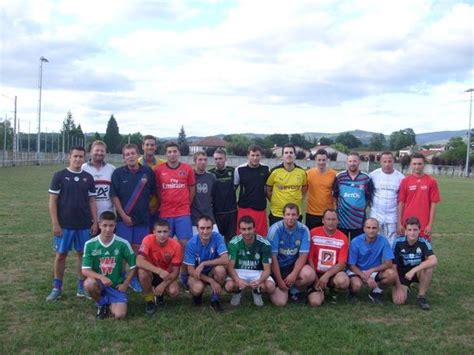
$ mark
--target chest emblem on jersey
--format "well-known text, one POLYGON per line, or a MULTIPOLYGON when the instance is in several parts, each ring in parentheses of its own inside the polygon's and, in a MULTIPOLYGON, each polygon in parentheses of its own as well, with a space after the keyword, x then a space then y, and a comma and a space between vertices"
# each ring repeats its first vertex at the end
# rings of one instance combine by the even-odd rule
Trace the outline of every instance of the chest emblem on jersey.
POLYGON ((417 246, 416 252, 417 254, 421 254, 421 249, 418 247, 417 246))
POLYGON ((296 246, 300 246, 301 242, 300 240, 296 240, 295 243, 296 246))
POLYGON ((141 182, 145 184, 148 182, 147 176, 146 178, 145 176, 141 178, 141 182))
POLYGON ((115 251, 113 252, 116 257, 119 253, 119 251, 117 248, 113 250, 115 251))
POLYGON ((258 253, 255 254, 255 259, 258 260, 260 259, 260 254, 258 253))
POLYGON ((181 170, 178 172, 179 177, 180 176, 185 176, 186 174, 186 172, 181 170))
POLYGON ((164 258, 166 263, 167 263, 171 262, 172 256, 169 252, 165 252, 167 253, 164 253, 164 258))
POLYGON ((208 185, 207 183, 203 183, 203 184, 198 183, 197 185, 196 183, 196 187, 197 193, 208 193, 209 189, 208 190, 208 185))
POLYGON ((77 177, 74 177, 74 181, 77 182, 79 181, 79 177, 75 176, 77 177))

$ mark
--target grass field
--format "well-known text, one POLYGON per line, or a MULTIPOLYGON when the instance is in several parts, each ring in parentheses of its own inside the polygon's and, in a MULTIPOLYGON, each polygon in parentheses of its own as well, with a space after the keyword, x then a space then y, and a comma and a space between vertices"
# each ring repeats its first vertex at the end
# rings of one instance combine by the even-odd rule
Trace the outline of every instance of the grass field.
POLYGON ((439 207, 434 233, 434 246, 439 262, 428 298, 432 307, 431 312, 423 312, 415 306, 413 293, 409 305, 396 306, 391 303, 387 294, 384 307, 372 306, 364 295, 356 305, 350 304, 341 296, 337 304, 326 304, 318 309, 311 309, 303 304, 291 304, 282 310, 272 306, 267 299, 266 306, 258 310, 251 304, 251 295, 244 295, 241 307, 233 308, 228 304, 230 296, 223 297, 226 312, 219 316, 206 307, 193 308, 188 294, 182 294, 176 302, 170 302, 152 318, 145 317, 142 299, 139 295, 131 294, 128 317, 123 321, 95 321, 95 308, 93 302, 75 297, 74 255, 69 258, 63 290, 63 299, 55 304, 43 301, 51 288, 53 252, 51 246, 50 220, 47 209, 48 189, 52 172, 60 168, 56 167, 28 167, 0 169, 0 254, 0 354, 23 352, 76 353, 104 352, 231 353, 315 352, 326 353, 444 353, 449 354, 474 353, 474 288, 473 267, 474 234, 472 228, 474 213, 474 180, 444 178, 439 180, 443 200, 439 207))

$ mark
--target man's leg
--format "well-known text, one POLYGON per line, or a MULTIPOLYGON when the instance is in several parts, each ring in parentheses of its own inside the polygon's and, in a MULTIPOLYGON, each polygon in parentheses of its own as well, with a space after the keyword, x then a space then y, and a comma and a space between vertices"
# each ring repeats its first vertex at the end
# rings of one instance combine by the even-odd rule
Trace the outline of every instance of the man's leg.
POLYGON ((54 274, 53 284, 53 288, 49 295, 47 296, 46 301, 52 301, 57 300, 61 297, 61 293, 64 275, 66 260, 68 253, 72 246, 73 236, 70 230, 66 229, 62 229, 62 235, 53 237, 53 242, 56 253, 55 255, 53 272, 54 274))
POLYGON ((90 296, 96 303, 97 309, 96 318, 103 319, 107 317, 109 312, 108 308, 109 300, 107 296, 103 292, 102 288, 106 288, 103 285, 101 288, 100 282, 93 278, 86 278, 84 282, 84 287, 87 291, 90 296))
POLYGON ((89 240, 91 236, 90 233, 90 229, 84 229, 74 230, 74 236, 73 241, 74 247, 77 253, 77 272, 78 276, 77 289, 76 297, 85 297, 90 298, 87 292, 84 288, 84 277, 82 274, 82 264, 83 252, 85 247, 85 243, 89 240))
POLYGON ((110 311, 113 317, 118 320, 125 318, 125 317, 127 313, 127 303, 123 303, 121 302, 119 303, 112 303, 110 306, 110 311))
POLYGON ((396 276, 397 276, 396 272, 392 269, 387 269, 383 271, 378 273, 378 279, 377 283, 380 288, 385 288, 391 286, 395 284, 396 276))
POLYGON ((191 276, 190 275, 188 281, 189 291, 193 297, 193 302, 195 306, 200 306, 202 303, 202 295, 204 291, 205 287, 205 284, 200 280, 198 280, 191 276))
MULTIPOLYGON (((192 227, 191 216, 181 216, 173 218, 174 232, 175 230, 176 237, 182 248, 183 254, 186 248, 187 241, 192 237, 192 227)), ((183 264, 181 268, 180 278, 182 283, 185 288, 187 288, 189 275, 187 269, 187 267, 183 264)))
POLYGON ((317 307, 322 305, 325 299, 324 291, 320 289, 316 289, 314 285, 308 291, 307 297, 309 305, 313 307, 317 307))
POLYGON ((298 277, 296 281, 296 286, 299 287, 305 287, 313 283, 315 279, 316 275, 314 270, 308 265, 305 265, 300 271, 298 275, 298 277))
POLYGON ((352 294, 356 294, 359 293, 362 287, 363 283, 362 281, 357 275, 353 274, 354 275, 349 275, 350 279, 350 291, 352 294))
POLYGON ((288 291, 282 290, 278 287, 276 287, 274 291, 270 296, 271 302, 276 306, 282 307, 286 305, 288 301, 288 291))
POLYGON ((429 268, 431 269, 426 269, 421 271, 417 273, 417 277, 419 281, 419 288, 417 302, 420 307, 424 310, 429 310, 430 306, 426 299, 426 293, 428 289, 431 282, 433 272, 433 268, 429 268))
POLYGON ((153 273, 147 270, 139 268, 138 271, 138 276, 143 292, 143 296, 145 303, 145 313, 149 315, 153 315, 157 309, 154 300, 153 286, 152 285, 153 273))

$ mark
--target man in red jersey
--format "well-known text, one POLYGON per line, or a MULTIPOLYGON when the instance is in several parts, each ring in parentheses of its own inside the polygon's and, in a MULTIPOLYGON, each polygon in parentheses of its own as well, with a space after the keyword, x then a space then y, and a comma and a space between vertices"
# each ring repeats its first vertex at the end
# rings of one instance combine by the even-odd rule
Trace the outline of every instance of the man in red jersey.
POLYGON ((405 177, 401 182, 399 194, 399 210, 398 229, 401 236, 404 232, 404 225, 407 218, 414 216, 418 218, 421 224, 421 230, 420 235, 430 240, 436 212, 436 205, 440 200, 440 195, 437 181, 432 177, 424 173, 425 160, 423 155, 419 153, 415 153, 411 158, 411 164, 412 174, 405 177))
POLYGON ((332 209, 326 209, 323 214, 323 226, 313 228, 310 232, 311 239, 310 242, 310 251, 308 259, 309 264, 316 272, 317 276, 313 285, 308 288, 308 303, 312 306, 319 306, 324 302, 325 298, 324 292, 326 289, 347 290, 349 286, 349 279, 344 270, 346 266, 349 245, 347 236, 337 229, 338 220, 336 210, 332 209))

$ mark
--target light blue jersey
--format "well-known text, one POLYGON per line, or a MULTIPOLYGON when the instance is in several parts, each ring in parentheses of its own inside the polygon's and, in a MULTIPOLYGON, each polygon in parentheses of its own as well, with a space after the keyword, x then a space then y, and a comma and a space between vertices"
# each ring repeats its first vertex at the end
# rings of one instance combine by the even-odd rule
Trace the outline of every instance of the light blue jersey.
MULTIPOLYGON (((212 232, 212 234, 208 244, 204 245, 201 241, 198 234, 194 235, 188 242, 186 246, 183 263, 187 265, 191 265, 196 267, 200 264, 205 261, 212 260, 219 258, 222 254, 227 253, 227 250, 223 236, 216 232, 212 232)), ((204 268, 203 272, 207 274, 213 268, 210 266, 204 268)))
POLYGON ((309 253, 310 241, 309 229, 303 224, 298 221, 294 228, 290 230, 285 227, 283 219, 272 225, 269 230, 267 238, 271 245, 272 255, 276 256, 280 267, 284 267, 289 266, 295 263, 300 253, 309 253))

